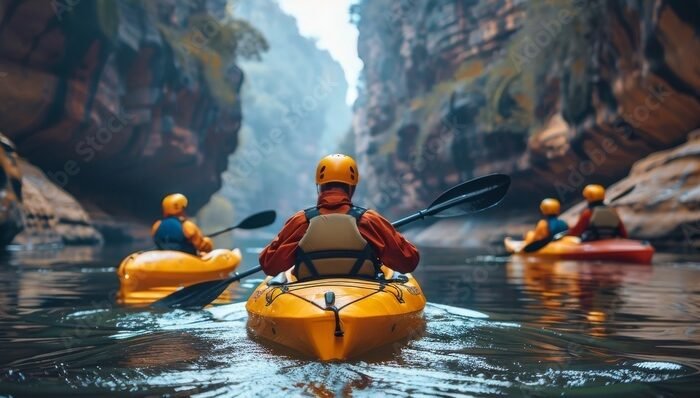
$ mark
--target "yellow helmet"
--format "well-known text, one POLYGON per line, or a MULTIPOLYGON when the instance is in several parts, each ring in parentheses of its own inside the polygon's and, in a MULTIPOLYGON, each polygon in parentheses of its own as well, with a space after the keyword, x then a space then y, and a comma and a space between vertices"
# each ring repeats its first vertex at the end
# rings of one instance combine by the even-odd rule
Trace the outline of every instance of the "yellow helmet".
POLYGON ((542 201, 540 205, 540 209, 543 215, 559 215, 561 210, 560 202, 556 199, 551 198, 547 198, 542 201))
POLYGON ((316 184, 320 185, 331 182, 338 182, 347 184, 355 187, 359 181, 359 173, 355 160, 349 156, 341 154, 332 154, 321 159, 318 164, 316 171, 316 184))
POLYGON ((596 184, 592 184, 586 186, 583 191, 583 196, 589 203, 603 201, 606 193, 605 188, 601 185, 596 184))
POLYGON ((182 215, 184 211, 188 204, 188 199, 183 195, 179 193, 168 195, 163 199, 162 204, 163 214, 166 216, 177 216, 182 215))

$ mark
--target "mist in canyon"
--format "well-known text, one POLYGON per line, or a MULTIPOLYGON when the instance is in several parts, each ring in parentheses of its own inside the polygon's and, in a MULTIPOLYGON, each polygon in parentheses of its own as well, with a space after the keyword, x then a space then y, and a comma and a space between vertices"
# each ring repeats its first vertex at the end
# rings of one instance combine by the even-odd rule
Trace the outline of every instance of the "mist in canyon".
POLYGON ((275 0, 235 3, 233 10, 236 16, 249 22, 261 32, 269 44, 269 49, 259 59, 239 63, 247 78, 242 88, 243 122, 240 132, 240 147, 229 159, 228 169, 223 175, 223 188, 200 213, 199 218, 213 230, 231 225, 234 219, 222 217, 222 214, 251 214, 262 209, 276 209, 283 217, 275 226, 281 225, 285 217, 316 203, 315 174, 316 163, 321 157, 340 150, 339 142, 351 131, 351 108, 346 102, 348 84, 340 64, 326 51, 318 48, 314 39, 302 36, 294 18, 283 12, 275 0))

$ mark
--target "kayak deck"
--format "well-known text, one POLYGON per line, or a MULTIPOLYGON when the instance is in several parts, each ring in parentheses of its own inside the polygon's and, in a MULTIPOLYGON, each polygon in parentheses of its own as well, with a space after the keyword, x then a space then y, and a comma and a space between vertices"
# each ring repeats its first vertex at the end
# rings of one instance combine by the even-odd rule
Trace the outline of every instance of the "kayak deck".
MULTIPOLYGON (((241 262, 242 255, 239 249, 217 249, 201 257, 182 252, 166 250, 155 250, 135 253, 128 256, 124 259, 117 270, 120 281, 120 288, 118 299, 119 303, 134 305, 151 303, 183 287, 210 280, 223 279, 236 269, 241 262)), ((230 298, 230 293, 226 290, 216 302, 225 302, 226 297, 230 298)))
POLYGON ((560 240, 552 242, 537 252, 529 253, 523 253, 524 242, 507 238, 503 241, 506 249, 510 254, 537 257, 544 257, 571 260, 606 261, 650 264, 655 251, 651 245, 645 242, 627 239, 608 239, 596 241, 582 242, 579 238, 567 236, 560 240))
POLYGON ((385 345, 422 333, 424 326, 423 313, 425 298, 415 279, 409 273, 393 279, 378 280, 347 278, 328 278, 295 282, 289 270, 282 277, 268 278, 260 284, 248 300, 246 307, 249 314, 248 329, 254 335, 292 349, 307 356, 325 360, 345 360, 385 345), (327 298, 330 294, 334 300, 331 305, 327 305, 327 298))

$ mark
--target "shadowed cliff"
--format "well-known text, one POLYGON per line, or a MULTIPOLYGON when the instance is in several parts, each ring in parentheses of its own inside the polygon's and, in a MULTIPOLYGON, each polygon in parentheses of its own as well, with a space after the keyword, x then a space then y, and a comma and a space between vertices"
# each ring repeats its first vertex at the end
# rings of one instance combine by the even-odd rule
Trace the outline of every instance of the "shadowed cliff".
POLYGON ((246 22, 234 18, 226 12, 227 2, 217 0, 182 2, 173 1, 141 2, 106 0, 72 2, 3 0, 0 4, 0 69, 3 73, 0 106, 1 130, 16 143, 18 153, 43 169, 53 182, 70 192, 102 222, 124 218, 146 220, 158 215, 160 199, 167 193, 178 191, 188 194, 193 211, 202 206, 221 185, 221 173, 226 169, 228 156, 237 148, 241 116, 240 90, 244 75, 236 63, 237 58, 256 58, 267 46, 264 38, 246 22))
MULTIPOLYGON (((694 129, 700 127, 700 76, 696 67, 700 46, 700 3, 681 1, 604 1, 558 0, 530 2, 502 0, 472 1, 361 1, 353 11, 360 34, 359 53, 365 64, 362 85, 354 119, 354 139, 368 185, 367 203, 398 215, 423 206, 436 193, 460 180, 493 172, 510 173, 514 180, 508 205, 521 214, 537 214, 536 203, 545 196, 558 197, 568 204, 578 202, 583 185, 593 182, 609 184, 626 176, 634 162, 647 155, 683 144, 694 129)), ((678 205, 692 216, 681 223, 693 223, 700 218, 692 209, 697 203, 683 202, 678 205)), ((686 179, 698 180, 700 165, 697 161, 686 179)), ((640 233, 652 229, 639 227, 639 237, 660 238, 664 235, 640 233)), ((677 187, 668 200, 675 202, 686 190, 677 187)), ((499 223, 506 223, 501 211, 499 223)), ((677 223, 664 230, 679 228, 677 223)))

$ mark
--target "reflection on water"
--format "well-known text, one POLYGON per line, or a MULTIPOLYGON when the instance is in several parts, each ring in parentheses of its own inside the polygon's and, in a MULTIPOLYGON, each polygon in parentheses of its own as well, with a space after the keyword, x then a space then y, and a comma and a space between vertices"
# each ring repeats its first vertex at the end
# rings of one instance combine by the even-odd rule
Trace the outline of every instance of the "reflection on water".
MULTIPOLYGON (((676 263, 664 262, 651 266, 558 262, 542 263, 457 252, 425 253, 421 270, 416 274, 431 303, 426 309, 427 328, 424 336, 346 363, 321 363, 300 359, 290 352, 256 341, 245 331, 246 315, 242 302, 261 279, 248 280, 233 289, 236 304, 220 306, 197 312, 178 311, 160 312, 117 306, 114 299, 119 284, 113 269, 129 248, 114 248, 75 256, 68 252, 52 259, 16 254, 4 259, 0 269, 0 394, 23 394, 67 395, 78 391, 89 396, 114 391, 122 395, 163 394, 200 396, 304 393, 317 396, 422 395, 559 395, 570 391, 593 396, 617 394, 692 394, 699 382, 700 264, 689 262, 676 263)), ((252 266, 256 260, 249 249, 243 269, 252 266)))

